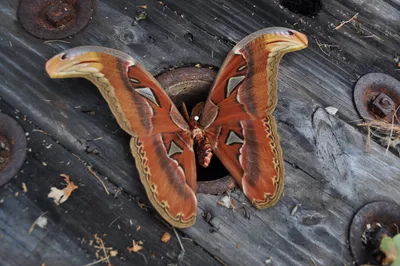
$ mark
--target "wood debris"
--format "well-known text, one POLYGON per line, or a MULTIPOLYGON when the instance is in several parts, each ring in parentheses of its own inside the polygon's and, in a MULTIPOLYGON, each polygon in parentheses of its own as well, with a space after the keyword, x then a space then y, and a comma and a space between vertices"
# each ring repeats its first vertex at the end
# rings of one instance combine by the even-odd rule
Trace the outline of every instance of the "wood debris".
POLYGON ((48 195, 48 198, 53 198, 55 203, 58 205, 59 205, 65 202, 70 196, 74 190, 78 188, 71 180, 70 182, 70 178, 69 176, 65 174, 61 174, 60 176, 64 177, 64 179, 67 184, 67 186, 63 189, 61 190, 55 187, 51 187, 51 191, 48 195))
POLYGON ((353 17, 346 21, 342 21, 339 25, 334 28, 336 30, 340 29, 340 28, 346 24, 351 22, 356 19, 359 13, 356 13, 353 17))
POLYGON ((291 212, 291 216, 294 216, 297 212, 298 208, 302 205, 301 204, 297 204, 292 208, 291 212))
POLYGON ((310 258, 314 266, 318 266, 314 259, 311 257, 310 258))
POLYGON ((399 126, 400 121, 396 114, 400 106, 395 110, 391 123, 383 120, 378 120, 374 119, 367 122, 356 124, 359 126, 367 127, 368 131, 367 148, 369 148, 371 140, 371 136, 377 137, 381 142, 382 144, 387 146, 387 151, 391 147, 395 147, 400 144, 400 124, 399 126))
POLYGON ((164 243, 170 242, 168 241, 171 239, 171 235, 167 232, 165 232, 161 238, 161 241, 164 243))
POLYGON ((143 249, 143 242, 141 241, 135 242, 137 241, 133 240, 133 245, 134 246, 130 247, 127 248, 130 253, 135 253, 143 249))
MULTIPOLYGON (((92 246, 96 249, 96 251, 95 255, 98 260, 84 266, 88 266, 97 264, 103 262, 107 263, 108 266, 112 266, 111 261, 110 263, 110 258, 113 257, 117 256, 118 252, 118 251, 111 247, 106 247, 104 242, 96 233, 94 236, 94 240, 96 244, 92 246)), ((89 242, 93 244, 93 239, 89 242)), ((90 244, 88 245, 91 246, 90 244)))
POLYGON ((232 200, 234 199, 231 199, 230 195, 227 195, 223 197, 218 202, 218 204, 226 208, 231 209, 229 208, 234 209, 235 205, 234 201, 232 200))
POLYGON ((47 225, 47 217, 44 216, 48 213, 46 212, 42 214, 34 221, 34 222, 30 228, 28 232, 28 234, 32 233, 36 225, 44 230, 47 225))
POLYGON ((92 166, 87 166, 87 168, 91 174, 97 178, 99 180, 107 194, 110 195, 110 193, 104 183, 92 168, 92 166))
POLYGON ((332 115, 336 115, 336 114, 338 111, 338 109, 334 107, 330 106, 329 106, 325 108, 325 111, 330 114, 332 115))
POLYGON ((340 46, 338 45, 328 44, 322 43, 318 40, 316 40, 316 42, 319 48, 325 55, 329 56, 331 55, 332 47, 334 47, 338 48, 340 46), (329 50, 329 52, 328 52, 325 50, 329 50))
POLYGON ((28 189, 26 183, 22 182, 22 188, 24 193, 27 193, 28 191, 28 189))

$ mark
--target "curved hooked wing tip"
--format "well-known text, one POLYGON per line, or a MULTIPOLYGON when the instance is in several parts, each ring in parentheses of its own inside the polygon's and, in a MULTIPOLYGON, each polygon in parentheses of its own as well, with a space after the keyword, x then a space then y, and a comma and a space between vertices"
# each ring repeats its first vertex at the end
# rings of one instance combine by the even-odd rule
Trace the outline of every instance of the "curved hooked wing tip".
POLYGON ((98 46, 82 46, 73 48, 57 55, 46 62, 46 71, 51 78, 62 78, 85 77, 90 73, 99 72, 106 64, 113 64, 113 60, 125 61, 130 65, 135 65, 136 61, 129 55, 123 52, 114 49, 98 46))
MULTIPOLYGON (((285 50, 282 51, 283 53, 300 50, 306 48, 308 45, 308 38, 304 34, 292 29, 281 27, 271 27, 269 28, 261 29, 247 36, 239 42, 236 45, 232 50, 236 52, 240 50, 252 42, 256 41, 262 41, 264 46, 271 44, 277 44, 283 42, 289 44, 289 47, 285 50)), ((265 49, 265 47, 260 47, 260 49, 265 49)))

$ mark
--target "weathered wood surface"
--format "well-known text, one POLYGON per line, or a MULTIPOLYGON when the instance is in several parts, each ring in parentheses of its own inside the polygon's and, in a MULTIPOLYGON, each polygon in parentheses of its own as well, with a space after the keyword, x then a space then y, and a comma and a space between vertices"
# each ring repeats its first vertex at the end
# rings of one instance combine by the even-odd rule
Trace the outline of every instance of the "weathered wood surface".
POLYGON ((175 236, 168 244, 161 243, 160 238, 163 232, 171 230, 158 219, 154 211, 141 209, 134 198, 138 197, 148 205, 144 191, 138 179, 128 145, 129 137, 121 131, 97 89, 85 80, 50 80, 44 72, 45 60, 67 48, 86 44, 107 46, 123 50, 141 61, 155 75, 170 67, 197 63, 218 66, 235 43, 248 34, 264 27, 279 25, 301 30, 309 36, 310 48, 284 57, 279 74, 279 104, 275 113, 286 162, 286 183, 284 197, 274 208, 262 211, 241 207, 241 203, 249 204, 240 191, 230 193, 237 200, 235 212, 218 205, 219 196, 199 195, 199 214, 208 213, 206 220, 200 215, 195 226, 180 232, 194 241, 182 240, 187 251, 182 265, 213 265, 222 262, 232 265, 262 265, 271 256, 273 265, 313 265, 312 259, 319 265, 352 265, 352 259, 347 243, 349 222, 356 210, 366 203, 378 199, 386 199, 400 202, 400 172, 399 159, 373 142, 370 153, 365 151, 365 136, 352 126, 359 118, 352 103, 352 89, 357 77, 371 71, 382 71, 400 79, 400 72, 394 70, 393 58, 399 50, 400 2, 396 0, 377 1, 324 1, 324 7, 316 17, 299 16, 280 6, 277 1, 151 1, 97 1, 96 15, 86 29, 64 43, 44 43, 23 31, 16 18, 17 1, 5 0, 0 3, 0 98, 0 110, 18 117, 30 136, 29 146, 32 150, 24 167, 15 180, 0 190, 0 198, 5 200, 0 206, 0 258, 3 265, 26 265, 26 260, 36 265, 82 265, 96 260, 95 249, 87 244, 93 235, 106 233, 105 243, 121 252, 112 262, 116 265, 145 264, 141 254, 128 254, 127 249, 132 239, 144 241, 144 253, 149 265, 164 265, 175 262, 180 250, 175 236), (61 173, 69 174, 79 187, 65 204, 57 207, 47 196, 51 186, 61 186, 61 173), (124 193, 116 199, 106 194, 100 183, 87 171, 86 164, 92 165, 110 190, 122 186, 124 193), (50 223, 46 230, 36 229, 28 236, 29 227, 40 214, 47 211, 50 223), (147 4, 147 19, 132 27, 137 5, 147 4), (358 12, 360 27, 356 28, 350 22, 335 32, 334 27, 358 12), (339 108, 339 115, 334 117, 323 111, 327 105, 339 108), (331 49, 317 46, 317 42, 339 46, 331 49), (29 190, 25 195, 21 190, 21 182, 27 183, 29 190), (292 216, 291 209, 297 204, 302 204, 292 216), (99 154, 87 153, 88 148, 99 150, 99 154), (32 132, 33 127, 49 133, 32 132), (85 110, 96 111, 93 116, 85 110))

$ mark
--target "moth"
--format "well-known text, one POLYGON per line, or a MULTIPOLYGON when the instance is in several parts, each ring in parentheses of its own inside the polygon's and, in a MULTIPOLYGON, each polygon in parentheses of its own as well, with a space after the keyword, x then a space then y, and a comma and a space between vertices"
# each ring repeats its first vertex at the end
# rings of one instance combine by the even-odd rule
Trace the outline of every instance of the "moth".
POLYGON ((275 120, 272 114, 277 104, 277 76, 279 62, 285 53, 307 48, 308 42, 307 37, 301 33, 288 28, 274 27, 260 30, 244 38, 229 53, 223 63, 205 103, 196 106, 193 110, 191 116, 181 114, 156 79, 132 57, 122 52, 109 48, 93 46, 84 46, 71 49, 55 56, 46 63, 46 70, 51 78, 86 78, 95 84, 107 102, 120 127, 131 136, 130 147, 143 185, 150 201, 161 216, 173 226, 180 228, 190 227, 195 223, 197 206, 196 191, 196 154, 200 164, 207 168, 214 153, 234 178, 254 206, 259 209, 271 207, 278 201, 283 191, 284 179, 284 170, 283 157, 275 120))

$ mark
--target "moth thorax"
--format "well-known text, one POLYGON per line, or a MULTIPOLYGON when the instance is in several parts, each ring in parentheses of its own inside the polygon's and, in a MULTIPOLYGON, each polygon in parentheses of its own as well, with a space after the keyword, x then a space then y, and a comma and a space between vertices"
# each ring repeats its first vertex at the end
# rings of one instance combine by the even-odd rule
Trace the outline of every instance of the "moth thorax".
POLYGON ((213 155, 210 143, 205 135, 204 135, 202 130, 198 128, 197 128, 193 130, 193 137, 195 144, 197 157, 198 159, 198 163, 205 168, 209 166, 211 159, 213 155))

